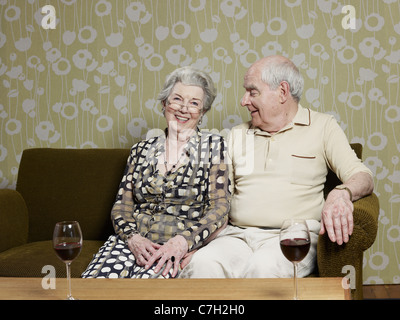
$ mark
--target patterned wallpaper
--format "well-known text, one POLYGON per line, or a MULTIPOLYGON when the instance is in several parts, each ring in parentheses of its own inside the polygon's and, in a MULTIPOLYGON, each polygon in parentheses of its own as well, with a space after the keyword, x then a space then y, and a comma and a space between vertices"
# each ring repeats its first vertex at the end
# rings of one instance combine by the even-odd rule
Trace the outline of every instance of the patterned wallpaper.
POLYGON ((380 199, 379 231, 375 243, 364 255, 364 283, 400 283, 400 118, 399 85, 400 39, 400 3, 396 0, 144 0, 0 0, 0 188, 15 188, 21 154, 24 149, 33 147, 90 148, 127 148, 154 130, 163 129, 165 125, 156 97, 167 74, 178 66, 193 65, 210 73, 217 86, 218 94, 212 110, 203 119, 202 127, 226 134, 231 127, 249 119, 248 112, 238 104, 244 92, 242 87, 243 75, 248 66, 259 57, 274 54, 285 55, 293 60, 305 76, 305 91, 301 102, 303 106, 334 115, 351 141, 363 143, 365 164, 375 173, 375 191, 380 199), (53 5, 54 10, 41 10, 47 4, 53 5))

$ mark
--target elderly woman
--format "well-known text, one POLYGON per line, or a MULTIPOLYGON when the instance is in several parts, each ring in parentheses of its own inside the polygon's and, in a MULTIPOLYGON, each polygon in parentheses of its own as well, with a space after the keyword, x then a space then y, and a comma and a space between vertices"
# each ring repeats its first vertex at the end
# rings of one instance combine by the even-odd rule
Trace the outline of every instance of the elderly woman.
POLYGON ((110 237, 95 256, 82 277, 112 277, 139 278, 176 277, 180 271, 190 260, 191 254, 211 240, 227 225, 229 206, 229 178, 228 169, 225 163, 225 145, 222 137, 215 134, 200 132, 197 127, 203 115, 210 109, 215 96, 214 85, 207 74, 189 67, 185 67, 176 70, 169 75, 159 96, 168 127, 163 135, 137 143, 132 148, 111 215, 116 234, 110 237))

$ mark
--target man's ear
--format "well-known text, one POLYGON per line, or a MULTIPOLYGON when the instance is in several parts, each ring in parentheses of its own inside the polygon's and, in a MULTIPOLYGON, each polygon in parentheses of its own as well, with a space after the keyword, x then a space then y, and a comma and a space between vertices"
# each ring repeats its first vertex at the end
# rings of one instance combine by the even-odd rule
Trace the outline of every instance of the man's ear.
POLYGON ((290 86, 288 82, 284 81, 282 81, 279 88, 280 90, 280 101, 282 104, 286 102, 290 96, 290 86))

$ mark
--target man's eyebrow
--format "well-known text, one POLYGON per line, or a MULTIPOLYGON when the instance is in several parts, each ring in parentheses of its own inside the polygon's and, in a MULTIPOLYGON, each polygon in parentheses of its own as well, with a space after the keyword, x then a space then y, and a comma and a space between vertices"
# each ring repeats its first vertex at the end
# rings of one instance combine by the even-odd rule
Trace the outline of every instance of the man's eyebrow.
POLYGON ((247 90, 254 90, 259 91, 257 87, 256 86, 251 84, 247 86, 244 84, 243 87, 247 90))

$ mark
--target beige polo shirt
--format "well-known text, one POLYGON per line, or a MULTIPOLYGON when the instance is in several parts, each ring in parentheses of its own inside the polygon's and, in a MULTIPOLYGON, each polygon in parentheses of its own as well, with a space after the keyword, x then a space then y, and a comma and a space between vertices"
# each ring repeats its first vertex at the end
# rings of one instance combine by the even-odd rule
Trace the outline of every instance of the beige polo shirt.
POLYGON ((299 105, 298 111, 292 123, 273 135, 251 126, 251 122, 241 124, 232 129, 228 138, 228 150, 233 186, 233 195, 231 204, 230 221, 233 225, 244 227, 250 226, 280 228, 283 220, 289 218, 311 219, 320 221, 324 201, 323 190, 328 168, 332 169, 338 176, 340 180, 344 182, 357 172, 366 172, 372 175, 371 171, 359 160, 350 146, 346 136, 333 116, 306 109, 299 105))

